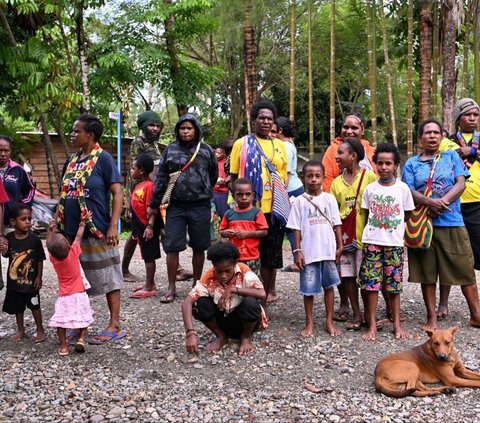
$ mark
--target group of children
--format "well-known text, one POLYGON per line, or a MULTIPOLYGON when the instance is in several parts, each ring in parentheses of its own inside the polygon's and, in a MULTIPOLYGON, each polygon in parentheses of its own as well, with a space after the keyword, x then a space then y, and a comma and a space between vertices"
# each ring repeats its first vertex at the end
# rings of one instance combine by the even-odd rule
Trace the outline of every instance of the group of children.
MULTIPOLYGON (((342 333, 334 324, 334 287, 345 282, 353 310, 353 320, 348 327, 357 330, 363 322, 358 303, 358 285, 361 289, 365 309, 364 316, 368 326, 363 339, 375 340, 377 328, 375 316, 379 291, 383 289, 387 292, 393 314, 395 338, 403 338, 409 335, 401 328, 399 295, 402 290, 403 246, 404 223, 415 206, 408 186, 394 177, 400 161, 399 149, 389 143, 379 145, 373 158, 380 178, 370 171, 360 169, 359 164, 364 154, 362 145, 355 139, 347 138, 338 151, 337 162, 342 172, 332 185, 332 193, 322 192, 324 169, 321 162, 313 160, 306 163, 302 169, 305 193, 294 200, 287 226, 294 231, 294 262, 301 270, 299 291, 303 295, 306 319, 302 336, 312 336, 314 332, 313 307, 313 296, 324 293, 326 316, 325 330, 334 337, 342 333), (343 252, 345 236, 342 232, 342 222, 354 208, 356 212, 357 241, 364 244, 363 251, 343 252)), ((18 330, 14 339, 20 342, 25 336, 23 317, 26 308, 31 309, 37 328, 35 343, 45 341, 40 304, 44 251, 40 240, 31 230, 31 209, 26 204, 17 204, 10 211, 10 222, 14 230, 0 244, 2 254, 8 257, 7 288, 3 311, 16 316, 18 330)), ((46 245, 59 282, 59 294, 49 326, 57 328, 60 344, 58 354, 65 357, 70 351, 66 335, 66 329, 80 329, 80 335, 74 347, 75 352, 84 352, 87 328, 94 320, 86 291, 88 284, 82 272, 79 259, 81 253, 80 242, 85 229, 85 222, 92 216, 84 215, 74 242, 70 245, 64 236, 55 232, 56 223, 52 221, 48 230, 46 245)), ((235 206, 224 212, 219 228, 220 235, 234 244, 240 252, 239 261, 244 263, 260 277, 259 242, 267 233, 268 226, 264 213, 253 204, 254 193, 251 181, 245 177, 233 181, 232 194, 235 206)), ((155 216, 147 218, 147 209, 154 185, 148 177, 153 167, 153 160, 147 155, 141 155, 132 163, 131 176, 137 183, 132 195, 132 235, 138 239, 146 269, 146 282, 136 289, 155 294, 155 260, 160 257, 159 241, 162 219, 155 216)))

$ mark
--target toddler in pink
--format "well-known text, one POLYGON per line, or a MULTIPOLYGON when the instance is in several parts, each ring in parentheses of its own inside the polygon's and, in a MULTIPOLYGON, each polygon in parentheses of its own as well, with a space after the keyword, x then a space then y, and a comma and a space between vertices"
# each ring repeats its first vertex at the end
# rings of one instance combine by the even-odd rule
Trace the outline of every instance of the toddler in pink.
POLYGON ((80 223, 75 239, 71 246, 63 235, 55 232, 56 221, 50 222, 46 242, 50 260, 57 274, 59 285, 59 296, 55 304, 55 312, 49 323, 49 327, 56 327, 60 343, 58 353, 61 357, 69 355, 70 351, 66 333, 67 329, 74 329, 79 330, 79 335, 74 348, 75 351, 81 353, 85 352, 85 342, 88 327, 94 320, 88 296, 85 291, 87 282, 82 271, 79 259, 81 252, 80 242, 85 230, 85 221, 90 216, 86 216, 80 223))

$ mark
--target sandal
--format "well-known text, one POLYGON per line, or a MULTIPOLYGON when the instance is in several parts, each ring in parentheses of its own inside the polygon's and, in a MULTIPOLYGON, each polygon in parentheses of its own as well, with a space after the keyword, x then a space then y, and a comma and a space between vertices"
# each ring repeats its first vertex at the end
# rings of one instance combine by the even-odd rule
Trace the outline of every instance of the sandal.
POLYGON ((68 356, 70 353, 70 349, 68 348, 59 348, 58 351, 58 355, 61 356, 68 356))
POLYGON ((346 322, 350 313, 349 311, 345 312, 334 311, 333 320, 339 322, 346 322))
POLYGON ((171 303, 175 301, 175 299, 176 295, 174 293, 173 295, 168 293, 160 297, 160 303, 171 303))
POLYGON ((85 343, 83 339, 79 339, 75 345, 74 350, 75 352, 79 353, 83 353, 86 351, 85 347, 85 343))

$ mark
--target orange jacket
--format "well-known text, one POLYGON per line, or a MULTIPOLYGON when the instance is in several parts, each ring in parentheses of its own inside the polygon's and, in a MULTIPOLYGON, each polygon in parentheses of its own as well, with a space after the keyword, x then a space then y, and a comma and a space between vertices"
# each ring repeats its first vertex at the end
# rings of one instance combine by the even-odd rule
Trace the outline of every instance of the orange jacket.
MULTIPOLYGON (((326 150, 322 159, 322 163, 325 169, 325 176, 323 184, 323 192, 330 192, 330 188, 333 181, 340 173, 338 165, 335 160, 339 146, 343 142, 343 138, 338 137, 331 142, 330 146, 326 150)), ((368 140, 362 139, 361 138, 361 142, 365 150, 366 156, 372 166, 375 173, 377 173, 376 167, 373 161, 373 155, 376 149, 370 145, 368 140)))

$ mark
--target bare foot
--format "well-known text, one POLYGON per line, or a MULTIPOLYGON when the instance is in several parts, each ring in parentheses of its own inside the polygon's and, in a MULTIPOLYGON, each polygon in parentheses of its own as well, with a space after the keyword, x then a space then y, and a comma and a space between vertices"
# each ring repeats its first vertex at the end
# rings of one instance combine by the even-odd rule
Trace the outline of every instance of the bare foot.
POLYGON ((216 337, 215 340, 207 344, 205 350, 209 353, 215 353, 220 352, 223 347, 227 342, 228 341, 227 337, 223 336, 224 337, 216 337))
POLYGON ((314 332, 314 326, 313 322, 307 322, 304 328, 301 332, 301 336, 305 337, 309 337, 313 336, 314 332))
POLYGON ((400 327, 395 329, 394 328, 393 334, 394 332, 395 339, 405 339, 409 337, 409 332, 405 331, 400 327))
POLYGON ((437 320, 442 320, 448 317, 449 313, 449 311, 448 306, 442 306, 444 305, 440 306, 439 306, 437 310, 436 309, 437 320))
POLYGON ((279 296, 276 294, 269 294, 267 297, 267 298, 266 302, 269 303, 273 303, 278 301, 279 300, 279 296))
POLYGON ((37 344, 44 342, 46 339, 45 333, 43 329, 40 330, 37 330, 37 331, 34 343, 35 342, 37 344))
POLYGON ((375 341, 377 333, 376 328, 374 329, 368 329, 364 335, 363 334, 362 339, 369 341, 375 341))
POLYGON ((240 338, 240 343, 238 355, 247 355, 254 352, 255 350, 251 337, 247 337, 249 338, 240 338))
POLYGON ((327 322, 325 326, 326 331, 332 336, 338 336, 342 334, 343 332, 336 328, 334 324, 329 322, 327 322))
POLYGON ((16 335, 11 339, 16 342, 21 342, 25 337, 25 332, 23 331, 17 331, 16 335))
POLYGON ((124 273, 123 276, 125 282, 136 282, 138 280, 137 276, 136 276, 132 274, 128 271, 124 273))
POLYGON ((426 324, 422 327, 433 330, 437 329, 437 320, 436 316, 434 317, 428 318, 426 324))

